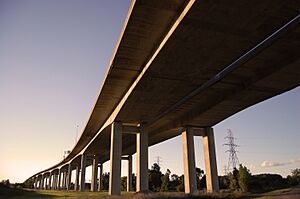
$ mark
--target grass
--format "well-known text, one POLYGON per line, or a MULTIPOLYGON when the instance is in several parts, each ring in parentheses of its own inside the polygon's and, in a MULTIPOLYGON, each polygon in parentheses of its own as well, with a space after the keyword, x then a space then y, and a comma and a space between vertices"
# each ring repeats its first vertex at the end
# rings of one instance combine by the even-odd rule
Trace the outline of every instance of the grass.
POLYGON ((276 195, 288 192, 292 190, 292 188, 286 188, 282 189, 274 190, 272 191, 260 194, 256 194, 252 195, 255 196, 256 199, 272 199, 274 195, 276 195))
POLYGON ((92 192, 88 191, 84 192, 74 191, 68 191, 46 190, 40 190, 18 189, 12 189, 0 190, 0 198, 17 199, 65 199, 63 198, 70 199, 90 199, 103 198, 107 199, 122 198, 147 199, 155 199, 159 198, 172 199, 184 199, 188 198, 201 199, 210 199, 214 198, 225 199, 246 199, 250 198, 263 199, 271 199, 272 196, 291 191, 291 188, 287 188, 285 189, 281 189, 261 194, 253 194, 249 193, 245 194, 239 193, 224 193, 193 195, 185 195, 184 193, 176 192, 171 192, 151 193, 147 194, 141 193, 134 193, 122 192, 122 196, 109 196, 107 192, 92 192))
MULTIPOLYGON (((106 198, 116 198, 114 197, 109 196, 107 192, 93 192, 85 191, 87 192, 72 191, 68 191, 48 190, 31 190, 25 189, 22 193, 14 195, 7 196, 7 198, 12 199, 30 199, 28 198, 37 199, 61 199, 65 198, 70 199, 87 199, 106 198)), ((128 196, 133 195, 133 193, 129 193, 126 192, 122 193, 122 198, 128 196)), ((0 197, 1 199, 1 194, 0 197)))

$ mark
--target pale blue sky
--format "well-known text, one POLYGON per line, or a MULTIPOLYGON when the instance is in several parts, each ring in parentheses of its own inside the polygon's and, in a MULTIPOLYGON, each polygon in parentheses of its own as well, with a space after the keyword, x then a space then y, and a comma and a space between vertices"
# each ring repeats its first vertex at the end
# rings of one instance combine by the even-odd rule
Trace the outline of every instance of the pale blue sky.
MULTIPOLYGON (((82 130, 88 118, 118 39, 130 4, 130 0, 25 0, 0 0, 0 129, 0 180, 9 178, 13 182, 20 182, 35 173, 55 164, 62 159, 63 151, 74 147, 76 136, 76 124, 82 130)), ((223 166, 227 163, 228 155, 223 152, 227 149, 222 145, 228 128, 232 129, 240 146, 238 157, 242 163, 251 168, 252 173, 274 172, 286 175, 290 173, 290 169, 300 167, 300 149, 299 145, 300 135, 300 89, 298 88, 259 104, 235 115, 215 126, 215 132, 218 160, 219 173, 222 174, 223 166), (277 166, 273 163, 282 163, 287 165, 277 166), (269 161, 264 163, 265 168, 260 165, 265 161, 269 161)), ((181 136, 170 140, 150 148, 150 165, 154 162, 155 156, 162 156, 162 170, 169 168, 173 173, 183 174, 181 136)), ((203 168, 202 144, 200 138, 195 138, 197 165, 203 168)))

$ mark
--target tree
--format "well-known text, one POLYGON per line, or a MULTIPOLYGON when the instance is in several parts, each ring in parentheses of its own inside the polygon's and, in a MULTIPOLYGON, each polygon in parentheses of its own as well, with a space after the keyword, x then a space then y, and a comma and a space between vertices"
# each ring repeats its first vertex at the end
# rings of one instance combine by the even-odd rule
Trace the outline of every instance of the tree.
POLYGON ((176 187, 176 191, 183 192, 185 191, 184 182, 184 175, 182 175, 179 177, 179 181, 177 186, 176 187))
POLYGON ((154 163, 151 168, 151 170, 158 172, 160 172, 160 166, 156 163, 154 163))
POLYGON ((197 189, 200 189, 201 185, 200 187, 200 180, 204 174, 204 171, 201 169, 197 167, 196 168, 196 175, 197 189))
POLYGON ((230 182, 229 187, 231 191, 237 191, 239 189, 238 178, 239 171, 235 168, 234 169, 234 170, 228 174, 229 176, 229 178, 230 182))
POLYGON ((169 191, 169 187, 170 181, 169 177, 171 173, 171 172, 168 168, 167 171, 165 174, 165 175, 162 176, 161 179, 162 182, 160 191, 164 192, 169 191))
POLYGON ((1 183, 2 184, 8 187, 10 186, 10 182, 8 178, 7 180, 2 180, 1 183))
POLYGON ((103 177, 103 182, 102 180, 103 186, 103 190, 108 190, 109 188, 109 179, 110 173, 109 172, 105 172, 102 177, 103 177))
POLYGON ((238 183, 240 188, 242 192, 247 192, 248 190, 249 184, 249 180, 251 175, 249 169, 247 169, 247 167, 242 165, 241 163, 239 167, 238 178, 238 183))
POLYGON ((288 181, 291 186, 296 186, 294 185, 300 184, 300 169, 296 168, 296 169, 291 170, 291 175, 288 175, 287 178, 288 181))
POLYGON ((297 182, 300 183, 300 169, 296 168, 297 169, 293 169, 292 172, 292 178, 296 179, 297 182))
POLYGON ((121 176, 121 191, 127 191, 127 176, 123 176, 122 178, 121 176))
POLYGON ((172 174, 171 177, 169 189, 171 191, 176 191, 177 189, 177 187, 180 183, 180 177, 176 174, 172 174))
POLYGON ((151 170, 149 170, 149 189, 153 191, 160 191, 162 182, 161 180, 162 174, 160 170, 160 166, 156 163, 154 163, 151 168, 151 170))

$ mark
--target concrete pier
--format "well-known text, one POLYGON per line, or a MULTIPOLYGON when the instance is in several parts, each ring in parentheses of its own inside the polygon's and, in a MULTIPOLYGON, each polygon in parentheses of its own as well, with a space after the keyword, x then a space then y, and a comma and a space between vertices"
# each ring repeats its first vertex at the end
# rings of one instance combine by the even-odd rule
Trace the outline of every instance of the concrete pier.
POLYGON ((219 185, 218 176, 216 159, 215 146, 214 135, 213 128, 205 128, 205 134, 203 137, 204 154, 205 166, 206 180, 207 188, 207 192, 218 192, 219 190, 219 185))
POLYGON ((121 165, 122 145, 122 124, 118 122, 114 122, 111 126, 111 137, 110 158, 110 169, 109 190, 109 195, 120 195, 121 191, 120 189, 121 181, 121 165))
POLYGON ((82 154, 81 161, 81 169, 80 184, 80 191, 83 191, 81 192, 85 191, 85 181, 86 165, 86 155, 84 154, 82 154))
POLYGON ((62 169, 60 167, 58 175, 58 180, 57 189, 60 190, 61 188, 61 180, 62 176, 61 178, 62 173, 62 169))
POLYGON ((79 190, 79 167, 80 166, 76 165, 75 180, 74 190, 77 191, 79 190))
POLYGON ((103 164, 100 164, 99 167, 99 178, 98 191, 102 191, 103 189, 103 164))
POLYGON ((93 192, 97 191, 97 184, 98 168, 98 158, 96 155, 93 159, 92 167, 92 171, 91 186, 91 191, 93 192))
POLYGON ((184 177, 185 193, 189 194, 194 193, 197 191, 196 180, 195 158, 194 145, 193 130, 190 128, 186 128, 182 133, 183 152, 184 172, 184 177))
POLYGON ((51 191, 52 187, 52 172, 49 173, 49 178, 48 187, 51 191))
POLYGON ((127 180, 127 192, 129 192, 133 190, 132 185, 132 157, 130 154, 128 157, 128 165, 127 180))
POLYGON ((67 173, 67 178, 66 189, 69 190, 70 190, 71 184, 72 171, 72 167, 71 163, 69 163, 67 173))
POLYGON ((143 132, 138 132, 136 136, 137 140, 136 141, 137 150, 136 148, 136 190, 137 192, 142 191, 147 191, 148 189, 148 133, 145 131, 141 131, 143 132))

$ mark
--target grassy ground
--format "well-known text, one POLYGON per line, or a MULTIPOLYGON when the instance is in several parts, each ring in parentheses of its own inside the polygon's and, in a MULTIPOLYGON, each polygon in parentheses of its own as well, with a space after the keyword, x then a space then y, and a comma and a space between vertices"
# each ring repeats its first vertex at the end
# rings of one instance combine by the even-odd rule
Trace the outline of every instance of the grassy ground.
POLYGON ((272 191, 270 192, 260 194, 256 195, 258 196, 254 198, 258 199, 272 199, 273 197, 273 195, 281 194, 284 193, 289 192, 293 189, 291 188, 284 188, 286 189, 281 189, 272 191))
POLYGON ((221 198, 226 199, 234 198, 239 199, 247 199, 251 198, 260 199, 271 199, 272 195, 276 194, 285 193, 291 191, 290 187, 289 189, 283 189, 261 194, 256 194, 224 193, 211 194, 191 195, 186 195, 182 193, 175 192, 157 193, 144 194, 140 193, 139 194, 133 193, 122 192, 122 196, 114 196, 116 197, 109 196, 107 192, 88 192, 90 191, 83 192, 67 191, 45 190, 26 190, 28 189, 20 190, 15 190, 11 190, 7 193, 0 193, 0 198, 17 199, 64 199, 62 198, 71 199, 92 199, 101 198, 106 199, 123 198, 146 199, 154 199, 158 198, 173 199, 184 199, 188 198, 201 199, 221 198))

